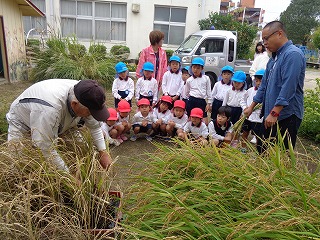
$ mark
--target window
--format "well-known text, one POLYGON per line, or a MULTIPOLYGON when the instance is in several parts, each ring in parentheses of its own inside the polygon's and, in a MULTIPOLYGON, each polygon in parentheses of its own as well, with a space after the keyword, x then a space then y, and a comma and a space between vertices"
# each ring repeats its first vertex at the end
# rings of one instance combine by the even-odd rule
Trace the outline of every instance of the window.
POLYGON ((61 0, 61 26, 62 36, 69 36, 73 34, 77 35, 77 37, 81 39, 104 40, 113 40, 126 41, 126 23, 127 7, 125 3, 118 3, 99 1, 61 0))
MULTIPOLYGON (((40 35, 40 33, 46 33, 46 25, 47 25, 45 17, 37 17, 25 16, 23 17, 23 21, 24 29, 25 33, 27 33, 32 29, 34 29, 34 31, 32 31, 31 30, 30 35, 40 35)), ((45 0, 31 0, 32 3, 40 10, 44 13, 46 12, 45 0)))
POLYGON ((204 46, 205 50, 205 53, 223 53, 224 45, 224 43, 225 39, 205 39, 200 45, 196 52, 197 55, 200 55, 200 51, 204 46))
POLYGON ((164 44, 180 45, 181 43, 184 39, 185 30, 186 14, 187 9, 185 8, 170 7, 160 6, 155 6, 154 23, 154 30, 159 30, 163 32, 165 36, 164 39, 164 44))

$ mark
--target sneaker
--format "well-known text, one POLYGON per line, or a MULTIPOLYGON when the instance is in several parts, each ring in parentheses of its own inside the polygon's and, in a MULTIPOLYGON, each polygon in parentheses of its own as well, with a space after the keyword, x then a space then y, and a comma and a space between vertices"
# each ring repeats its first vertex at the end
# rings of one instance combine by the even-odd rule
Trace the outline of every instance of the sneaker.
POLYGON ((246 154, 247 153, 247 149, 245 148, 240 148, 241 153, 246 154))
POLYGON ((127 141, 129 139, 123 134, 121 134, 120 137, 123 141, 127 141))
POLYGON ((114 144, 112 145, 119 146, 120 144, 120 142, 115 139, 110 138, 109 140, 109 144, 114 144))
POLYGON ((146 135, 148 136, 145 136, 145 139, 148 141, 152 141, 152 137, 150 135, 146 135))
POLYGON ((119 144, 123 143, 123 140, 119 135, 116 140, 119 142, 121 143, 119 144))
POLYGON ((254 144, 258 143, 257 142, 256 136, 254 136, 251 140, 250 142, 254 144))
POLYGON ((136 141, 137 140, 137 136, 136 135, 132 135, 130 139, 132 141, 136 141))

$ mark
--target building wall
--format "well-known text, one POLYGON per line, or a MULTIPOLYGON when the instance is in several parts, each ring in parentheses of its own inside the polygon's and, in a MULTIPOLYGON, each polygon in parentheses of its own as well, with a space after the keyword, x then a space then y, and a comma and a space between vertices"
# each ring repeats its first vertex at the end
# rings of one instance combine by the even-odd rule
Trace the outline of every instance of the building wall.
MULTIPOLYGON (((129 47, 131 52, 129 58, 137 58, 140 51, 144 48, 150 45, 149 40, 149 32, 153 30, 154 12, 154 6, 156 5, 180 7, 186 7, 187 11, 186 20, 185 37, 194 32, 199 30, 198 20, 207 18, 210 12, 218 12, 220 8, 220 0, 215 1, 209 0, 194 0, 190 1, 182 0, 126 0, 109 0, 109 2, 127 2, 127 10, 126 41, 119 41, 103 42, 109 51, 113 45, 125 45, 129 47), (133 13, 131 9, 133 4, 140 4, 140 13, 133 13)), ((46 12, 48 25, 53 26, 57 29, 59 28, 60 16, 60 0, 46 0, 46 12)), ((178 45, 164 45, 163 48, 168 49, 176 49, 178 45)), ((90 41, 80 41, 87 47, 89 47, 90 41)))
POLYGON ((27 80, 26 54, 24 40, 24 33, 22 23, 22 15, 16 1, 12 0, 0 0, 0 15, 3 16, 3 20, 5 39, 5 43, 7 51, 7 55, 9 72, 8 74, 9 76, 10 82, 13 82, 21 80, 27 80))

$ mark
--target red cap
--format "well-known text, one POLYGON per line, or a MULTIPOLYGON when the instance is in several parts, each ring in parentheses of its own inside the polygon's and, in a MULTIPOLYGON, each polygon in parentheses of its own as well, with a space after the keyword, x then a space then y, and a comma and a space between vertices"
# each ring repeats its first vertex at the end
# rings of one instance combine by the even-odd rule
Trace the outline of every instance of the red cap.
POLYGON ((79 102, 83 105, 88 108, 92 116, 98 121, 104 121, 108 119, 109 115, 108 111, 105 105, 106 98, 105 96, 104 89, 100 86, 99 86, 97 82, 93 80, 80 80, 74 87, 74 92, 75 96, 79 102))
POLYGON ((193 117, 203 118, 203 110, 200 108, 193 108, 191 111, 190 116, 193 117))
POLYGON ((147 98, 143 98, 139 100, 137 104, 139 106, 143 105, 147 105, 150 106, 150 102, 147 98))
POLYGON ((109 113, 110 115, 108 119, 106 120, 118 120, 117 111, 113 108, 108 108, 109 113))
POLYGON ((169 96, 165 95, 161 97, 160 100, 164 102, 168 102, 168 103, 172 104, 172 98, 169 96))
POLYGON ((186 105, 184 101, 182 100, 176 100, 174 103, 174 107, 179 107, 185 109, 186 107, 186 105))
POLYGON ((125 100, 121 100, 118 104, 118 111, 121 112, 130 112, 131 110, 130 104, 125 100))

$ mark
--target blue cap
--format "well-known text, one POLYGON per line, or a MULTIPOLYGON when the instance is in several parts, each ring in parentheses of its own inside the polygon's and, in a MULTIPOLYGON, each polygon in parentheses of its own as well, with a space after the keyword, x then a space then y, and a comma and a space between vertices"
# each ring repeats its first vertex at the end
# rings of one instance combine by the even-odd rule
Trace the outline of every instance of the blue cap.
POLYGON ((185 70, 189 72, 189 68, 191 67, 188 66, 186 66, 181 69, 184 70, 185 70))
POLYGON ((192 65, 199 65, 204 66, 204 62, 205 63, 203 59, 199 57, 195 58, 192 60, 191 66, 192 65))
POLYGON ((150 62, 145 62, 143 65, 143 66, 142 70, 149 71, 153 72, 154 70, 154 65, 150 62))
POLYGON ((263 76, 265 72, 265 69, 261 69, 257 71, 256 71, 254 75, 255 76, 263 76))
POLYGON ((174 61, 181 63, 179 62, 181 62, 180 57, 176 56, 171 56, 169 60, 169 62, 174 61))
POLYGON ((118 62, 115 66, 116 73, 121 73, 127 71, 128 69, 125 63, 121 62, 118 62))
POLYGON ((223 73, 223 71, 229 71, 233 73, 234 73, 234 70, 231 66, 227 65, 225 66, 221 69, 223 73))
POLYGON ((233 81, 237 82, 241 82, 241 83, 245 82, 246 78, 246 74, 242 71, 236 71, 231 79, 233 81))

